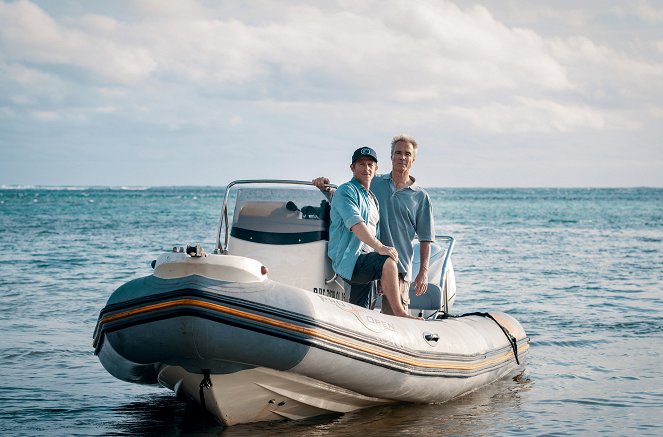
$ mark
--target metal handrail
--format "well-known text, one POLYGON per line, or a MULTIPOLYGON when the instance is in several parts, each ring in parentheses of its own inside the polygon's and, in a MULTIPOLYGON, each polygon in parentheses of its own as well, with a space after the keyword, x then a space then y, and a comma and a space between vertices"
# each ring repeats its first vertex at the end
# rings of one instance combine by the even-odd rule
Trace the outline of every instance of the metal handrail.
MULTIPOLYGON (((214 252, 218 254, 227 254, 229 239, 228 205, 230 187, 241 184, 279 184, 302 185, 314 186, 314 184, 310 181, 285 180, 273 179, 255 179, 253 180, 237 180, 230 182, 227 186, 225 191, 223 204, 220 217, 220 221, 216 239, 216 247, 214 252), (222 247, 221 243, 221 233, 225 222, 225 226, 224 243, 222 247)), ((336 186, 332 184, 328 184, 329 187, 336 188, 336 186)))
POLYGON ((447 293, 446 280, 448 265, 449 260, 455 244, 455 240, 452 236, 435 235, 436 241, 437 243, 438 239, 442 240, 446 240, 448 242, 448 246, 446 252, 443 262, 442 269, 441 284, 443 296, 443 311, 445 315, 448 314, 448 298, 447 293))

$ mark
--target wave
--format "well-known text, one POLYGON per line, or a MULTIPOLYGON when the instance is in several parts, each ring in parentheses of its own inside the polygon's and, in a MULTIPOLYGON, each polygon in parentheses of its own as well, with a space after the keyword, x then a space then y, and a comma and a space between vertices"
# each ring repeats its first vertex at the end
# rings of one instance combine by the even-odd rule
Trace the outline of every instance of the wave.
POLYGON ((112 186, 110 187, 106 187, 106 188, 111 190, 132 191, 144 191, 150 189, 150 187, 146 186, 112 186))
POLYGON ((152 188, 148 186, 70 186, 64 185, 60 186, 40 185, 5 185, 0 185, 0 190, 32 190, 55 191, 82 191, 99 190, 122 191, 144 191, 152 188))

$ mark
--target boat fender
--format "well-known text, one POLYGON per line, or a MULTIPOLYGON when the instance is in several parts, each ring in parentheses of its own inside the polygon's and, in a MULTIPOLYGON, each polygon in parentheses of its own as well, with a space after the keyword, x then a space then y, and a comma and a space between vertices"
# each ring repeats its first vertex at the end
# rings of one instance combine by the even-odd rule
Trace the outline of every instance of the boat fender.
POLYGON ((451 316, 454 317, 477 316, 485 317, 490 319, 496 323, 500 328, 507 338, 512 348, 514 355, 516 363, 520 365, 518 354, 518 350, 517 341, 515 337, 502 325, 490 314, 486 312, 476 312, 472 313, 468 313, 458 316, 451 316))
POLYGON ((199 397, 201 406, 205 409, 204 389, 208 389, 212 387, 212 383, 210 377, 210 369, 202 369, 203 373, 203 378, 200 383, 199 388, 199 397))

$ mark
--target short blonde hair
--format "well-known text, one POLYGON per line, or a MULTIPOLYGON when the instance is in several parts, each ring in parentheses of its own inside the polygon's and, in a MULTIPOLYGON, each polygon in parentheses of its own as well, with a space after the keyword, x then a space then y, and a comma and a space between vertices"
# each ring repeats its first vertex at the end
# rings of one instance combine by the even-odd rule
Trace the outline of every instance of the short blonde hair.
POLYGON ((402 141, 408 143, 412 145, 414 151, 414 155, 416 156, 418 145, 414 138, 409 135, 405 134, 401 134, 396 136, 395 135, 392 139, 391 144, 391 149, 390 156, 394 157, 393 156, 394 151, 396 143, 402 141))

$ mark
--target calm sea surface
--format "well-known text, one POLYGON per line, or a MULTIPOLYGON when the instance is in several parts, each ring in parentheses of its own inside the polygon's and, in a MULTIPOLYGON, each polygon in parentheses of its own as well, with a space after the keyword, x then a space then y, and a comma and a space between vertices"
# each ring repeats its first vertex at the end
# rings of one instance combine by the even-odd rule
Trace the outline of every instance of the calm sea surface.
POLYGON ((504 379, 457 400, 437 405, 398 405, 303 421, 247 425, 225 428, 195 406, 178 401, 171 391, 155 386, 138 386, 116 380, 102 368, 91 347, 92 333, 100 310, 113 290, 125 281, 151 273, 150 260, 177 245, 200 242, 209 252, 213 247, 223 189, 215 188, 91 189, 0 188, 0 429, 3 435, 226 435, 230 436, 473 435, 663 435, 663 189, 431 189, 438 233, 456 236, 457 242, 453 258, 458 286, 455 313, 501 309, 519 318, 533 341, 524 373, 504 379))

